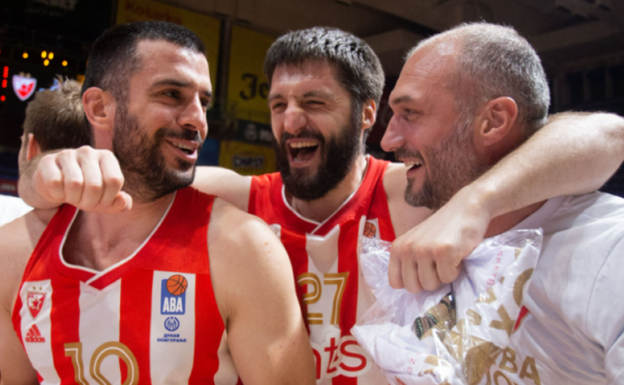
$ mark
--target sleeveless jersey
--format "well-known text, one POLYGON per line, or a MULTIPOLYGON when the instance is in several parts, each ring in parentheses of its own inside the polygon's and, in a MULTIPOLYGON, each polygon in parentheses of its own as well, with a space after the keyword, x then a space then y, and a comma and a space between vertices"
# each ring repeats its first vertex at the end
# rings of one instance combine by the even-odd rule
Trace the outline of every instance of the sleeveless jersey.
POLYGON ((293 210, 286 201, 283 183, 279 173, 253 177, 250 191, 249 212, 265 220, 280 238, 291 260, 299 298, 316 360, 317 384, 363 385, 388 383, 369 355, 359 345, 350 332, 356 321, 374 302, 374 296, 359 272, 358 247, 361 236, 375 237, 390 241, 395 239, 383 183, 383 176, 389 162, 369 157, 367 171, 358 189, 322 224, 306 219, 293 210))
POLYGON ((42 235, 26 267, 13 313, 13 325, 42 384, 157 384, 174 383, 204 384, 237 383, 237 377, 227 350, 224 325, 218 309, 211 282, 207 241, 208 227, 214 197, 187 188, 178 191, 171 205, 147 240, 129 257, 102 271, 68 264, 62 256, 63 245, 77 214, 76 208, 66 205, 61 207, 42 235))

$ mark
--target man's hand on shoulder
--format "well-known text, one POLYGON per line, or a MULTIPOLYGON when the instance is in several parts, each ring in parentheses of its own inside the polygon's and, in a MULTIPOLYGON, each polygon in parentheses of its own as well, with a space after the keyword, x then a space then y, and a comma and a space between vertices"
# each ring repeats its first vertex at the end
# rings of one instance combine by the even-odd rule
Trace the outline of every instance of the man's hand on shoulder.
POLYGON ((194 178, 193 187, 202 192, 219 197, 245 212, 247 212, 252 178, 248 176, 241 175, 232 170, 220 167, 208 166, 196 167, 195 180, 194 178))
POLYGON ((77 149, 68 149, 42 157, 33 176, 34 186, 37 192, 44 200, 57 204, 67 203, 77 207, 82 210, 109 213, 120 212, 130 209, 132 205, 132 198, 126 193, 121 190, 124 180, 119 164, 113 153, 107 150, 100 150, 94 149, 89 146, 84 146, 77 149))
POLYGON ((459 274, 461 261, 471 253, 483 239, 490 221, 489 210, 482 206, 482 201, 472 198, 468 188, 463 188, 448 203, 423 222, 396 239, 392 244, 388 271, 390 285, 395 288, 405 288, 412 292, 418 292, 422 290, 434 290, 443 283, 451 283, 459 274))
POLYGON ((275 235, 262 220, 243 212, 223 200, 215 199, 208 235, 211 273, 217 302, 228 331, 228 343, 237 371, 245 384, 315 384, 314 360, 296 295, 291 264, 284 248, 275 235))

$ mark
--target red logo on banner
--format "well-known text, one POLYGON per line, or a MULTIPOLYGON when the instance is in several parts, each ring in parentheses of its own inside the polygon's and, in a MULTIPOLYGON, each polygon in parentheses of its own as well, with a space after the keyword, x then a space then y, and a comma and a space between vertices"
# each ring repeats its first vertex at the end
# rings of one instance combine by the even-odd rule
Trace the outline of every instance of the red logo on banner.
POLYGON ((14 90, 16 94, 21 101, 24 101, 30 97, 34 93, 37 81, 35 78, 24 77, 19 75, 13 75, 12 82, 14 90))
POLYGON ((45 293, 28 291, 27 296, 27 305, 30 313, 33 319, 35 319, 41 311, 46 295, 45 293))
POLYGON ((513 329, 514 332, 520 327, 525 318, 529 316, 530 314, 529 310, 524 306, 523 305, 520 311, 516 323, 513 329))

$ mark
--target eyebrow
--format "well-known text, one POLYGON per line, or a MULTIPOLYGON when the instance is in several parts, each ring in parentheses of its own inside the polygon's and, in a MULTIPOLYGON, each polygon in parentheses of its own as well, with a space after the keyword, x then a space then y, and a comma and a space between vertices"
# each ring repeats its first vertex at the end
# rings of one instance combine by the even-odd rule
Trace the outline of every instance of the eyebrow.
MULTIPOLYGON (((172 86, 182 88, 190 88, 191 84, 188 82, 184 82, 179 80, 171 79, 164 79, 154 83, 151 87, 151 88, 155 88, 163 86, 172 86)), ((203 95, 211 99, 213 95, 214 94, 210 91, 204 90, 206 91, 200 91, 203 95)))
MULTIPOLYGON (((303 95, 303 98, 310 97, 318 97, 323 98, 329 100, 333 100, 333 96, 329 93, 321 91, 315 90, 308 92, 303 95)), ((268 103, 269 103, 275 99, 280 98, 283 96, 280 94, 269 94, 268 98, 267 99, 268 103)))
POLYGON ((269 94, 268 99, 267 97, 267 102, 269 103, 275 99, 283 97, 280 95, 282 94, 269 94))
POLYGON ((394 105, 413 101, 414 100, 411 96, 407 95, 405 95, 392 99, 390 103, 390 104, 394 105))
POLYGON ((305 93, 304 96, 305 97, 319 97, 331 100, 333 99, 333 96, 329 93, 321 91, 315 90, 305 93))

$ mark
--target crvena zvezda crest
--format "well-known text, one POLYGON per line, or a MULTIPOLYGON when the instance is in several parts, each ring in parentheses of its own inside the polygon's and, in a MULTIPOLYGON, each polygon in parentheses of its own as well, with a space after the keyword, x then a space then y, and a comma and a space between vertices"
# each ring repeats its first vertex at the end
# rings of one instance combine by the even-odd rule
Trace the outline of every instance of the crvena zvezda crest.
POLYGON ((12 79, 13 88, 16 94, 21 101, 25 101, 27 99, 35 92, 37 80, 34 78, 26 77, 18 75, 14 75, 12 79))
POLYGON ((45 299, 46 295, 45 293, 29 291, 27 294, 27 304, 30 314, 34 320, 39 314, 43 306, 45 299))

